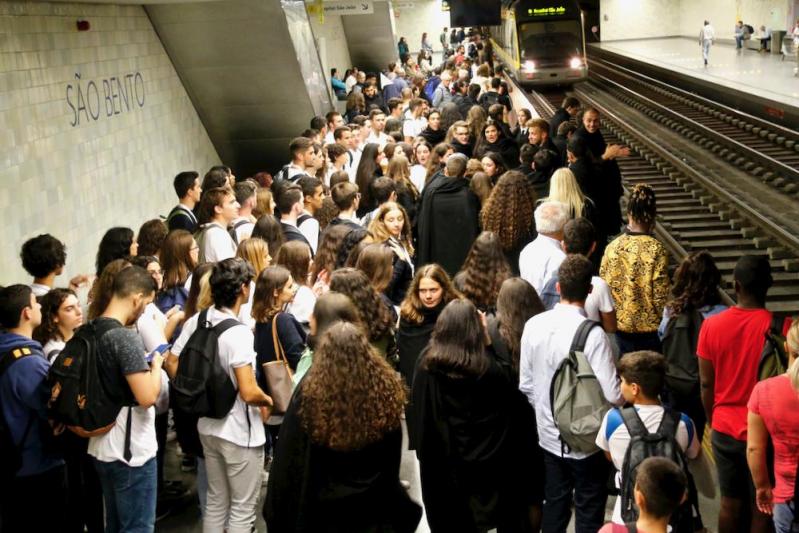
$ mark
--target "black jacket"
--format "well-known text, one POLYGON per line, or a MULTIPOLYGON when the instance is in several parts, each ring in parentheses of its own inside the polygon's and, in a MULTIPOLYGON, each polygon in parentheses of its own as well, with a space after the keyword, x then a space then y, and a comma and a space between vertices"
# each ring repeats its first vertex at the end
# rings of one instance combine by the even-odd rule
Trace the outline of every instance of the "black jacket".
POLYGON ((301 387, 296 390, 284 419, 269 476, 267 492, 263 507, 263 515, 270 533, 373 533, 377 532, 412 533, 416 528, 421 517, 421 508, 412 501, 400 483, 399 471, 402 448, 402 434, 399 428, 382 436, 379 440, 358 450, 348 451, 337 451, 313 442, 303 427, 299 411, 302 395, 301 387))
POLYGON ((471 158, 473 153, 473 145, 471 142, 467 144, 462 144, 453 138, 453 139, 450 143, 453 147, 455 153, 460 153, 464 154, 467 158, 471 158))
POLYGON ((474 157, 480 159, 490 152, 498 153, 501 157, 506 168, 513 168, 519 165, 519 148, 513 140, 500 136, 494 143, 482 142, 478 141, 474 151, 474 157))
POLYGON ((432 180, 424 189, 417 218, 418 244, 416 263, 420 266, 430 263, 439 263, 452 277, 459 271, 474 240, 480 232, 479 221, 480 204, 475 194, 470 190, 468 181, 464 179, 455 179, 441 176, 432 180))
POLYGON ((582 125, 573 135, 584 140, 589 152, 589 157, 599 177, 599 184, 595 190, 599 191, 593 199, 600 214, 605 226, 604 230, 606 235, 612 236, 618 233, 622 223, 622 215, 619 200, 623 193, 621 172, 616 160, 601 160, 607 145, 601 132, 589 133, 582 125))
POLYGON ((492 364, 482 376, 451 377, 442 371, 426 370, 421 362, 417 367, 411 396, 417 429, 413 442, 420 462, 423 500, 431 532, 472 532, 512 525, 526 515, 530 505, 541 502, 543 498, 543 456, 537 444, 534 412, 529 403, 496 361, 492 350, 488 351, 492 364))
POLYGON ((429 126, 420 133, 420 136, 426 140, 430 145, 434 147, 445 140, 446 132, 441 129, 437 130, 432 130, 429 126))
POLYGON ((466 120, 468 113, 473 106, 479 105, 477 101, 467 95, 459 95, 461 94, 455 96, 454 101, 458 109, 463 120, 466 120))
POLYGON ((167 222, 169 233, 178 229, 185 230, 193 234, 198 228, 198 222, 196 216, 181 205, 176 205, 170 212, 167 218, 167 222))
POLYGON ((569 122, 571 118, 567 111, 563 108, 559 108, 552 117, 549 122, 550 126, 549 134, 550 138, 556 138, 559 126, 564 122, 569 122))

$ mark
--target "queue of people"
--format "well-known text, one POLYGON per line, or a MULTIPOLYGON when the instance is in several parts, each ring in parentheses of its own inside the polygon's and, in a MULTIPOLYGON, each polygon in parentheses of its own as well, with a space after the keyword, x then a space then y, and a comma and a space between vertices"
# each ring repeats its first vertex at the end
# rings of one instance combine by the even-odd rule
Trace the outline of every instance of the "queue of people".
POLYGON ((11 531, 153 531, 166 494, 175 488, 163 476, 167 427, 172 417, 185 468, 195 469, 204 532, 251 532, 260 512, 270 532, 415 531, 424 509, 431 531, 561 532, 573 517, 577 533, 604 531, 693 532, 703 528, 689 462, 702 461, 703 432, 710 432, 721 497, 718 531, 791 531, 798 444, 799 322, 779 322, 765 307, 772 278, 767 257, 741 256, 734 270, 737 305, 726 308, 719 298, 720 274, 709 252, 693 252, 668 276, 669 254, 654 234, 658 200, 652 187, 635 185, 621 214, 621 160, 630 150, 604 141, 600 111, 569 96, 551 123, 512 108, 504 81, 474 34, 475 58, 456 53, 426 76, 407 61, 387 66, 391 85, 378 87, 379 74, 350 70, 343 83, 348 112, 311 118, 310 128, 289 143, 284 167, 241 179, 226 166, 178 173, 172 183, 177 204, 165 219, 153 218, 138 229, 110 228, 99 243, 95 276, 75 276, 65 288, 56 287, 67 262, 66 245, 51 233, 30 238, 21 249, 21 262, 32 279, 0 289, 0 445, 4 448, 1 525, 11 531), (400 474, 404 430, 420 467, 422 502, 413 501, 400 474), (62 405, 73 394, 90 414, 106 413, 104 425, 74 420, 62 405), (610 475, 619 494, 610 523, 604 524, 610 475), (83 375, 104 385, 85 395, 77 384, 83 375), (775 449, 773 467, 765 457, 769 440, 775 449), (81 287, 89 288, 86 302, 77 296, 81 287), (523 119, 511 127, 509 113, 523 119))

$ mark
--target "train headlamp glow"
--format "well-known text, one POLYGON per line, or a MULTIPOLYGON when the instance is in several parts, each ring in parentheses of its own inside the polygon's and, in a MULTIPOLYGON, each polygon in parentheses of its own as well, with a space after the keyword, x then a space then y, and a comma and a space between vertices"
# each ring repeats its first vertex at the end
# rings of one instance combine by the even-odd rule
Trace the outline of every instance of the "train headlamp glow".
POLYGON ((536 66, 535 62, 531 60, 528 60, 523 63, 522 67, 522 71, 530 73, 535 71, 536 67, 536 66))
POLYGON ((574 69, 578 69, 582 67, 583 63, 581 59, 577 57, 570 59, 570 68, 574 69))

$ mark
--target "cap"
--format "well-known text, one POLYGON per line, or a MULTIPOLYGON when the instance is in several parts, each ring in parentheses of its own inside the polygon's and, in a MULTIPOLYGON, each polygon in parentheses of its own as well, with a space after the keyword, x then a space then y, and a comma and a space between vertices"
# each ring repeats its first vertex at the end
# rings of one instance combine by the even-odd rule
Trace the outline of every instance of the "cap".
POLYGON ((734 279, 739 282, 741 286, 748 288, 749 287, 758 286, 767 288, 771 286, 773 281, 771 273, 771 267, 768 258, 764 256, 744 255, 738 260, 734 269, 734 279))

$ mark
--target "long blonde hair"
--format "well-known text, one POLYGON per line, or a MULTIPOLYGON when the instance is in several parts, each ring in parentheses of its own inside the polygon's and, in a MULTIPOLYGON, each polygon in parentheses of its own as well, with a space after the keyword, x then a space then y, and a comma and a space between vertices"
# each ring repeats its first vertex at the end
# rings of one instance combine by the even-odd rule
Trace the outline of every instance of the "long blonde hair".
POLYGON ((403 186, 409 191, 414 200, 419 197, 419 191, 410 179, 410 164, 408 159, 401 151, 397 151, 390 161, 388 168, 388 177, 395 181, 398 185, 403 186))
POLYGON ((546 200, 562 202, 569 207, 573 218, 578 218, 582 216, 586 200, 586 196, 583 193, 572 171, 567 168, 560 168, 554 172, 551 178, 549 196, 546 200))
POLYGON ((254 270, 256 278, 262 271, 270 265, 268 245, 265 240, 258 237, 250 237, 240 243, 237 249, 236 257, 242 258, 251 264, 254 270))
POLYGON ((799 319, 794 319, 789 329, 786 339, 787 350, 789 353, 789 360, 794 357, 794 361, 789 366, 787 373, 795 390, 799 391, 799 319))
POLYGON ((397 239, 406 249, 409 255, 413 256, 414 250, 412 240, 411 222, 404 208, 399 204, 395 202, 386 202, 382 204, 369 225, 368 230, 373 237, 375 242, 381 242, 388 241, 392 236, 385 225, 384 220, 386 214, 393 210, 399 211, 403 215, 404 222, 399 239, 397 239))

